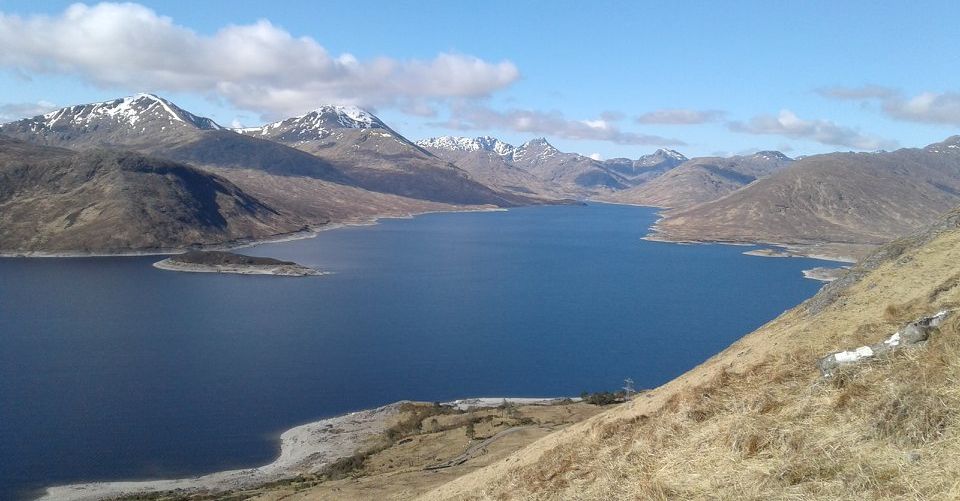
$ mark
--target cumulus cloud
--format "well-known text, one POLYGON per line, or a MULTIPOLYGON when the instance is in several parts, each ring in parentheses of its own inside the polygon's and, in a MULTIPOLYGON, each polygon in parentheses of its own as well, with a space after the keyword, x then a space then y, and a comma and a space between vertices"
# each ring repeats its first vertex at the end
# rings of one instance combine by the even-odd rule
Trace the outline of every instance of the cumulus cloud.
POLYGON ((897 89, 873 85, 869 86, 848 88, 844 87, 836 87, 818 90, 822 96, 834 99, 855 100, 865 102, 879 102, 881 111, 891 118, 897 120, 924 123, 960 126, 960 93, 954 92, 924 92, 911 97, 906 96, 903 92, 897 89))
POLYGON ((649 112, 639 115, 636 119, 636 123, 647 124, 686 125, 691 125, 707 123, 721 120, 725 113, 718 110, 701 110, 679 109, 664 109, 649 112))
POLYGON ((603 161, 603 157, 600 153, 596 152, 598 153, 592 153, 587 156, 592 159, 598 161, 603 161))
POLYGON ((545 112, 521 109, 496 110, 480 105, 458 105, 451 108, 451 117, 446 121, 431 125, 464 131, 498 129, 556 137, 575 140, 590 140, 605 141, 627 145, 647 145, 676 146, 685 145, 683 141, 675 139, 626 131, 621 130, 609 117, 585 120, 570 119, 558 112, 545 112))
POLYGON ((14 103, 0 104, 0 123, 17 120, 23 118, 37 116, 57 109, 56 105, 50 102, 41 100, 35 103, 14 103))
POLYGON ((855 129, 838 125, 831 121, 825 120, 804 120, 789 110, 782 110, 777 116, 767 115, 756 116, 745 122, 728 122, 728 128, 735 132, 754 134, 779 135, 795 139, 811 140, 827 145, 848 147, 863 150, 889 149, 897 147, 896 141, 882 139, 877 137, 863 134, 855 129))
POLYGON ((132 3, 102 3, 91 6, 75 3, 59 15, 22 17, 0 13, 0 65, 18 73, 76 75, 93 84, 156 91, 189 91, 222 97, 232 104, 271 117, 291 115, 327 103, 401 107, 429 116, 431 104, 451 99, 484 97, 515 82, 521 76, 517 67, 509 61, 490 62, 466 54, 442 53, 431 59, 392 59, 385 56, 362 61, 350 54, 332 54, 311 37, 297 37, 265 20, 248 25, 229 25, 209 36, 197 33, 144 6, 132 3))

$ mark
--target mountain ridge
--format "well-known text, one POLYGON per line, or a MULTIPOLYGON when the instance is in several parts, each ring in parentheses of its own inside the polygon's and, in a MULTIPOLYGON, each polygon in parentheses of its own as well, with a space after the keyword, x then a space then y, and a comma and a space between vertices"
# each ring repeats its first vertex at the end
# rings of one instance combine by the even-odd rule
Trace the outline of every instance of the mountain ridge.
POLYGON ((656 236, 668 239, 768 242, 803 246, 822 242, 877 245, 909 233, 934 220, 941 213, 960 203, 960 138, 955 136, 922 148, 904 148, 892 152, 872 153, 833 153, 806 157, 783 169, 723 197, 694 206, 666 211, 662 220, 655 227, 656 236))
POLYGON ((460 136, 440 136, 417 141, 418 145, 440 157, 452 161, 472 174, 500 186, 516 189, 517 176, 508 176, 509 181, 497 179, 498 174, 515 167, 540 179, 539 183, 527 182, 523 189, 530 191, 560 193, 579 198, 591 198, 599 193, 626 188, 633 185, 645 182, 665 172, 687 158, 675 151, 662 149, 634 160, 626 159, 597 160, 577 153, 567 153, 559 151, 544 137, 534 138, 516 146, 491 136, 468 137, 460 136))
POLYGON ((635 187, 608 195, 603 200, 615 202, 671 208, 676 207, 687 207, 719 198, 743 187, 788 165, 793 160, 779 152, 759 152, 755 154, 729 157, 699 157, 687 160, 648 182, 635 187))

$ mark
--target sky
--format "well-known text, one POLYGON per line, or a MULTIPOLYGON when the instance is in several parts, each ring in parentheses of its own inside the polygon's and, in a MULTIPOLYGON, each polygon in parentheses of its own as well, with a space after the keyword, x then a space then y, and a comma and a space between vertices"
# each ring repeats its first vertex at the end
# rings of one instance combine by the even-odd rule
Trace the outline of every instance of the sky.
POLYGON ((494 136, 515 144, 543 136, 560 149, 605 158, 638 156, 668 147, 689 156, 726 155, 773 149, 795 156, 835 151, 868 151, 923 146, 960 133, 960 1, 826 1, 780 2, 592 1, 459 2, 443 1, 310 1, 182 0, 76 4, 71 2, 0 0, 0 121, 10 121, 70 105, 107 100, 142 92, 158 93, 190 111, 229 126, 252 126, 305 113, 324 104, 358 105, 371 110, 398 132, 414 140, 441 135, 494 136))

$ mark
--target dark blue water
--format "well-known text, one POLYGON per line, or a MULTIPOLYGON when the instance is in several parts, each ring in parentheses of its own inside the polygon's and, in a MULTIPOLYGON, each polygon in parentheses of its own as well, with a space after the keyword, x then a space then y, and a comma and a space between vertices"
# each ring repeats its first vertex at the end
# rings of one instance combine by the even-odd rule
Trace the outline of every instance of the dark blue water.
POLYGON ((314 239, 260 246, 244 252, 290 259, 336 272, 326 277, 290 278, 178 273, 152 269, 153 258, 0 259, 0 498, 27 495, 45 485, 88 480, 135 479, 194 474, 270 462, 277 452, 276 436, 286 428, 316 419, 404 399, 440 401, 473 396, 555 396, 616 389, 629 376, 641 387, 653 387, 673 378, 814 293, 821 284, 802 278, 800 270, 825 264, 810 259, 766 259, 741 255, 744 247, 664 244, 640 240, 656 217, 653 209, 610 205, 542 207, 490 213, 437 214, 327 232, 314 239))

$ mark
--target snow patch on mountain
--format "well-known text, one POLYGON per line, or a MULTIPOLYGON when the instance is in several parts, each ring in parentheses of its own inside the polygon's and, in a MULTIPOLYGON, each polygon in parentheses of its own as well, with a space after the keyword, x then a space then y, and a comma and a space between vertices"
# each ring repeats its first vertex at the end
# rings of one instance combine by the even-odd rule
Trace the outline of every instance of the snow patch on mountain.
POLYGON ((442 136, 421 140, 416 142, 417 146, 424 148, 430 148, 449 151, 463 151, 467 152, 478 151, 488 151, 501 156, 509 156, 514 152, 515 147, 496 138, 489 136, 484 136, 473 138, 458 136, 442 136))
POLYGON ((680 161, 685 161, 689 159, 684 155, 674 150, 670 149, 659 149, 654 152, 653 156, 660 156, 680 161))

